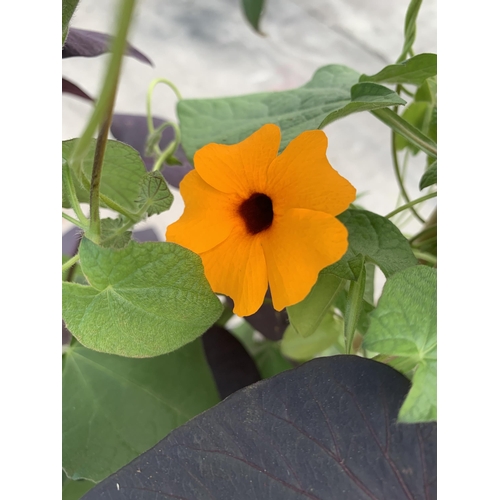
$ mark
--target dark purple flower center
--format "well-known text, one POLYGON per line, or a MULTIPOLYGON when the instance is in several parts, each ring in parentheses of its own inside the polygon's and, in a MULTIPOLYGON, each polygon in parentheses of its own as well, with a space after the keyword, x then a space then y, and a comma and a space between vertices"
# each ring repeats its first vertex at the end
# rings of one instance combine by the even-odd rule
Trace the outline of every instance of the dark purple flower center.
POLYGON ((243 219, 245 223, 247 231, 251 234, 258 234, 271 226, 274 214, 273 211, 273 206, 271 198, 262 193, 253 193, 250 197, 241 204, 238 210, 239 214, 243 219))

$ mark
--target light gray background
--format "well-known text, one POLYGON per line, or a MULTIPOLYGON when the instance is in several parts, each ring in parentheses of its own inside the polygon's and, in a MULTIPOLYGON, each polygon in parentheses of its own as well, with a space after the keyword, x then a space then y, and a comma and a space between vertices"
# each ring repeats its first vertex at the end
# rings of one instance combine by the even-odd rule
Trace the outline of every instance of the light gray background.
MULTIPOLYGON (((266 36, 258 36, 245 21, 239 0, 143 0, 138 3, 136 19, 128 40, 153 60, 154 68, 130 58, 126 58, 116 103, 116 112, 145 114, 145 102, 148 85, 154 78, 163 77, 173 81, 185 98, 228 96, 259 92, 293 89, 306 83, 319 67, 333 63, 344 64, 364 73, 372 74, 397 59, 402 48, 404 20, 409 0, 269 0, 260 26, 266 36)), ((332 165, 356 187, 363 207, 383 215, 394 209, 398 201, 398 191, 390 156, 389 129, 369 113, 359 113, 340 120, 324 128, 329 140, 328 156, 332 165)), ((75 27, 113 33, 117 2, 109 0, 81 0, 72 23, 75 27)), ((63 75, 92 95, 98 94, 107 56, 95 58, 73 58, 63 60, 63 75)), ((63 139, 69 139, 80 135, 91 110, 88 102, 63 94, 63 139)), ((436 0, 424 0, 419 17, 415 53, 436 51, 436 0)), ((178 218, 184 209, 178 190, 174 190, 175 203, 170 211, 150 219, 139 227, 154 227, 160 238, 164 237, 166 226, 178 218)), ((165 118, 175 118, 175 96, 167 87, 159 86, 154 95, 153 114, 165 118)), ((417 186, 424 168, 424 156, 419 154, 408 164, 407 187, 412 199, 422 195, 417 186)), ((404 233, 418 229, 419 223, 411 221, 401 226, 404 233)), ((433 200, 418 208, 424 215, 429 214, 435 204, 433 200)), ((63 219, 63 231, 71 226, 63 219)))

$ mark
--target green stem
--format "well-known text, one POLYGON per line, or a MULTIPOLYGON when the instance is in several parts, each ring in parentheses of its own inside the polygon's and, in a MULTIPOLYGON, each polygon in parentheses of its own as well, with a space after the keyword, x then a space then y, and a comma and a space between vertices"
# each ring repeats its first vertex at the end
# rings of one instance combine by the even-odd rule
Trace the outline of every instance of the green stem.
POLYGON ((372 110, 371 113, 388 126, 401 135, 428 155, 436 159, 437 156, 437 146, 432 140, 423 134, 415 127, 392 110, 385 108, 382 109, 372 110))
POLYGON ((62 213, 62 217, 81 229, 85 231, 86 230, 88 226, 81 223, 79 220, 75 219, 67 214, 63 212, 62 213))
POLYGON ((122 0, 122 4, 118 22, 117 33, 113 40, 111 48, 111 57, 101 92, 93 113, 83 133, 72 151, 71 160, 72 166, 74 163, 77 170, 81 172, 81 164, 90 146, 94 134, 96 130, 102 122, 110 107, 110 103, 116 91, 119 76, 122 62, 123 54, 127 46, 127 34, 131 22, 136 0, 122 0))
POLYGON ((412 46, 416 38, 416 23, 418 15, 422 2, 422 0, 411 0, 406 13, 405 20, 404 34, 405 38, 403 49, 401 54, 395 63, 400 63, 406 59, 408 53, 413 54, 412 46))
POLYGON ((77 254, 71 258, 62 265, 62 272, 63 272, 72 267, 74 264, 78 262, 80 258, 79 254, 77 254))
POLYGON ((384 217, 389 218, 390 218, 399 213, 411 207, 427 200, 433 198, 437 196, 437 192, 433 192, 406 204, 402 206, 391 212, 384 217))
POLYGON ((90 187, 90 224, 86 236, 93 241, 98 244, 100 243, 100 198, 100 182, 102 173, 103 163, 108 138, 109 130, 111 125, 115 94, 113 94, 110 103, 107 114, 101 127, 97 138, 90 187))
MULTIPOLYGON (((392 131, 391 136, 391 153, 393 165, 401 195, 402 195, 406 202, 407 203, 411 202, 409 196, 405 188, 403 178, 401 174, 397 152, 396 143, 396 135, 394 131, 392 131)), ((417 219, 424 223, 425 221, 412 206, 411 210, 417 219)))
POLYGON ((77 197, 76 192, 71 175, 70 171, 69 166, 66 161, 63 161, 62 166, 62 176, 64 189, 71 207, 73 209, 79 220, 79 224, 75 224, 78 226, 83 228, 81 229, 87 229, 89 221, 81 209, 79 201, 77 197))
POLYGON ((433 255, 424 252, 420 252, 420 251, 414 249, 413 252, 415 256, 417 259, 426 261, 433 265, 437 265, 437 257, 433 255))
POLYGON ((158 78, 153 80, 150 84, 148 89, 146 106, 147 108, 147 121, 149 133, 153 134, 155 130, 153 122, 153 119, 151 107, 153 91, 157 84, 161 83, 165 84, 171 88, 175 94, 178 100, 182 100, 182 96, 176 86, 170 81, 164 78, 158 78))
POLYGON ((344 334, 346 350, 346 354, 351 354, 357 325, 358 323, 362 307, 366 281, 366 270, 364 261, 363 259, 361 272, 357 281, 351 281, 350 284, 347 299, 344 322, 344 334))
POLYGON ((174 139, 165 150, 159 157, 155 163, 152 171, 156 171, 160 170, 163 164, 176 150, 180 143, 180 130, 176 123, 170 123, 175 132, 174 139))

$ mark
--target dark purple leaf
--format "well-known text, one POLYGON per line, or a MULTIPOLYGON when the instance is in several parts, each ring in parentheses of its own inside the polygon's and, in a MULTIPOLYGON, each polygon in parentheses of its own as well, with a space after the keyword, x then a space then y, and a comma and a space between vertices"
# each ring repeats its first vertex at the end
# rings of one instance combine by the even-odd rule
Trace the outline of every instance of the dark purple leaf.
POLYGON ((64 78, 62 78, 62 93, 67 93, 72 94, 78 96, 87 100, 94 101, 92 97, 91 97, 81 89, 75 84, 69 81, 64 78))
POLYGON ((133 232, 133 239, 140 242, 157 241, 159 241, 158 237, 155 230, 151 228, 147 228, 142 230, 137 230, 133 232))
POLYGON ((398 411, 409 389, 410 383, 405 377, 387 365, 355 356, 338 356, 317 359, 241 390, 209 410, 173 431, 160 443, 105 480, 84 496, 84 500, 150 500, 164 498, 190 500, 212 499, 221 500, 254 500, 258 499, 289 500, 309 499, 320 500, 432 500, 436 498, 436 424, 396 424, 398 411))
MULTIPOLYGON (((139 115, 114 114, 111 128, 111 132, 116 139, 131 146, 139 152, 149 172, 153 166, 153 158, 145 155, 145 149, 147 138, 149 134, 146 116, 139 115)), ((182 147, 180 144, 173 155, 183 164, 172 166, 165 164, 163 168, 162 173, 167 182, 172 186, 178 188, 180 182, 183 178, 193 167, 189 162, 182 147)), ((162 132, 162 137, 159 143, 159 147, 163 150, 167 147, 174 138, 174 133, 172 128, 167 128, 162 132)), ((153 122, 155 129, 166 121, 159 118, 153 117, 153 122)))
MULTIPOLYGON (((285 309, 281 311, 276 311, 270 302, 264 302, 257 312, 249 316, 245 316, 246 321, 269 340, 278 341, 282 339, 285 330, 289 324, 288 314, 285 309)), ((231 310, 234 306, 234 303, 231 298, 227 297, 227 303, 231 310)), ((269 289, 265 296, 266 300, 271 300, 269 289)))
POLYGON ((252 358, 240 342, 229 332, 220 326, 214 325, 208 331, 204 333, 202 339, 206 357, 212 371, 221 399, 228 397, 231 394, 245 387, 261 380, 259 372, 252 358))
POLYGON ((70 256, 70 257, 75 255, 77 251, 81 238, 82 230, 78 228, 73 226, 70 230, 63 234, 62 239, 62 254, 70 256))
MULTIPOLYGON (((101 55, 109 51, 112 40, 111 36, 103 33, 87 30, 74 28, 70 28, 69 32, 62 51, 62 58, 77 57, 93 57, 101 55)), ((129 44, 126 53, 126 54, 152 66, 154 65, 149 58, 129 44)))

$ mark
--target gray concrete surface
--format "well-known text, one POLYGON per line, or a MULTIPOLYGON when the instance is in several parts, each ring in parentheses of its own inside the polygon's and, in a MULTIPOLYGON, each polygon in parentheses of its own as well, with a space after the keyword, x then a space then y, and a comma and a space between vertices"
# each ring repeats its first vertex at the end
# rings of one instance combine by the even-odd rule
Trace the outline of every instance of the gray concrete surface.
MULTIPOLYGON (((307 82, 318 67, 334 63, 345 64, 361 72, 374 73, 397 58, 402 47, 404 19, 408 0, 268 0, 261 27, 266 36, 262 37, 254 33, 245 20, 238 0, 180 0, 176 2, 161 0, 143 0, 138 3, 137 17, 129 40, 155 62, 154 69, 131 58, 126 59, 116 104, 117 112, 145 114, 145 98, 149 82, 158 76, 173 80, 185 98, 226 96, 294 88, 307 82)), ((333 166, 352 183, 363 196, 359 202, 368 209, 383 215, 395 208, 398 197, 398 188, 393 174, 389 146, 389 130, 367 112, 347 117, 326 127, 329 143, 328 155, 333 166)), ((116 2, 108 0, 81 0, 72 26, 112 33, 116 2)), ((76 58, 63 60, 63 75, 94 96, 99 89, 106 56, 92 59, 76 58)), ((416 52, 436 52, 436 0, 424 0, 419 18, 416 52)), ((90 112, 89 104, 74 97, 63 96, 63 139, 78 137, 90 112)), ((175 97, 167 88, 159 87, 156 92, 154 102, 154 115, 175 119, 175 97)), ((183 208, 179 193, 174 190, 175 203, 170 211, 150 219, 145 225, 152 226, 162 238, 167 224, 179 217, 183 208)), ((417 197, 421 195, 417 185, 424 168, 424 155, 419 155, 408 164, 407 183, 410 196, 417 197)), ((420 210, 424 215, 430 213, 434 205, 433 200, 420 210)), ((412 222, 403 228, 408 231, 419 227, 412 222)), ((70 225, 63 221, 63 231, 70 225)))

